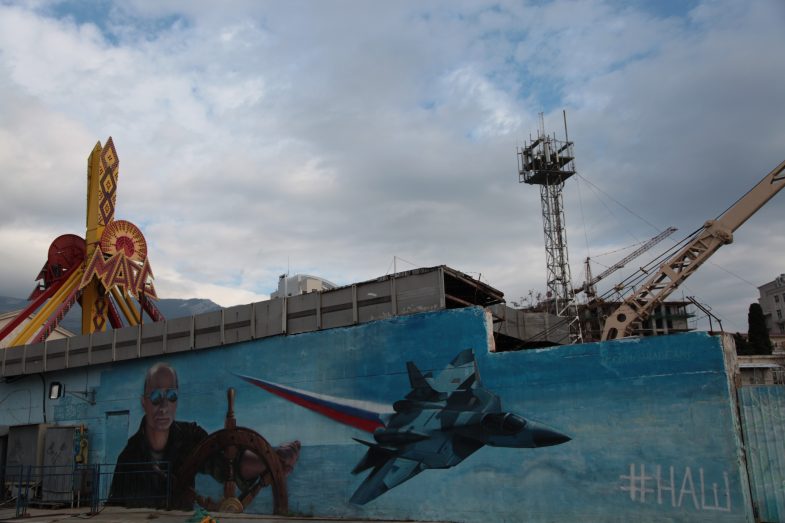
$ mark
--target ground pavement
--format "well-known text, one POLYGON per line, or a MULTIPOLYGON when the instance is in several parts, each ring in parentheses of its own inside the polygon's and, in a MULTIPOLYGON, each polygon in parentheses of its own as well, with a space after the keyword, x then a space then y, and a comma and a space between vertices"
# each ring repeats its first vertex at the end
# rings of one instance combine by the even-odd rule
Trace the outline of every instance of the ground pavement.
MULTIPOLYGON (((89 521, 93 523, 185 523, 194 520, 194 512, 154 510, 150 509, 126 509, 121 507, 107 506, 95 515, 90 515, 88 510, 84 508, 68 509, 45 509, 29 508, 27 515, 20 518, 15 518, 15 508, 0 508, 0 522, 49 523, 76 523, 81 520, 89 521)), ((365 520, 330 518, 287 517, 268 515, 215 513, 209 513, 218 523, 338 523, 364 523, 369 522, 404 523, 398 520, 365 520)))

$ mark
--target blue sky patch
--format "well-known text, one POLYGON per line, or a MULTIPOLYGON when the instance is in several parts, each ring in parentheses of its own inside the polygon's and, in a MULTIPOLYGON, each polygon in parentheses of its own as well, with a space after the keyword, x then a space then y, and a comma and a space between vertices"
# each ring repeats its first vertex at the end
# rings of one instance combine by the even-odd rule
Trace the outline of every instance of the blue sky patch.
POLYGON ((77 25, 92 24, 98 27, 105 39, 114 45, 118 45, 123 35, 132 34, 140 36, 146 40, 154 40, 162 33, 168 31, 176 26, 186 27, 190 25, 186 19, 179 15, 173 14, 155 18, 141 17, 108 0, 94 0, 90 2, 81 2, 77 0, 66 0, 59 3, 54 4, 45 9, 44 13, 58 19, 69 19, 74 21, 77 25))

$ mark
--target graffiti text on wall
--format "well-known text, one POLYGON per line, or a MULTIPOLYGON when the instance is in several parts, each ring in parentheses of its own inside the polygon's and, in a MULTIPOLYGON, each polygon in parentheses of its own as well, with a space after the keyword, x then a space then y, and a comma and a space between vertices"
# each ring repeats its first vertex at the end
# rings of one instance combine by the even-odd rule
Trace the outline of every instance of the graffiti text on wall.
POLYGON ((683 471, 677 470, 672 466, 665 468, 659 465, 647 470, 646 465, 631 463, 629 467, 629 474, 620 475, 621 484, 620 490, 629 493, 630 500, 642 503, 656 503, 660 505, 669 505, 673 507, 693 507, 697 510, 731 512, 731 499, 728 472, 723 472, 724 490, 715 482, 710 482, 711 478, 707 478, 703 468, 698 468, 698 474, 694 475, 691 467, 685 467, 683 471))

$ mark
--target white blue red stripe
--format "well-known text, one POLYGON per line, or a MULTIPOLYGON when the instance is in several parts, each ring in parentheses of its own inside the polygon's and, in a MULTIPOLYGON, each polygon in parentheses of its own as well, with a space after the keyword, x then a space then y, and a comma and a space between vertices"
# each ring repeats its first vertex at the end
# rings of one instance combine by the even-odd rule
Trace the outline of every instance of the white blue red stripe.
POLYGON ((389 406, 364 401, 347 399, 314 393, 264 380, 248 376, 236 374, 247 382, 280 397, 346 425, 371 433, 383 425, 382 416, 394 412, 389 406))

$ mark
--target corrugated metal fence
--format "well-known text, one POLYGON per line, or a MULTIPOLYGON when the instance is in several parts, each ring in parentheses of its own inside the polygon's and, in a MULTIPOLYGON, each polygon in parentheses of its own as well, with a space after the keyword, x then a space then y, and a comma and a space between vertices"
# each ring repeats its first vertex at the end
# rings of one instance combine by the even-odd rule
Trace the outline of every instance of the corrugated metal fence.
POLYGON ((763 385, 757 386, 740 387, 738 391, 744 437, 747 453, 747 466, 750 479, 753 501, 757 514, 758 521, 767 522, 785 522, 785 388, 781 385, 763 385))

